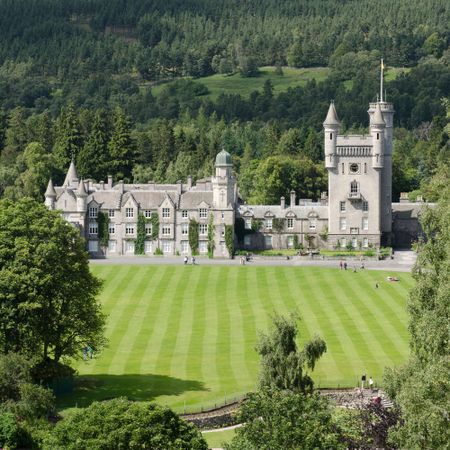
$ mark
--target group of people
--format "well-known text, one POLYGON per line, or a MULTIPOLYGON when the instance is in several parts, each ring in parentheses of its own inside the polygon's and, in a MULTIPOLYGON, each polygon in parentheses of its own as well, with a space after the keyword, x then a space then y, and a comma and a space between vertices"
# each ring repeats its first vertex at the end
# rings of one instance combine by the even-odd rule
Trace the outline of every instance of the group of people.
MULTIPOLYGON (((187 265, 189 261, 189 260, 188 256, 185 256, 183 260, 184 261, 184 265, 187 265)), ((196 261, 194 256, 192 256, 191 259, 191 264, 194 265, 196 264, 196 261)))
MULTIPOLYGON (((340 268, 340 270, 347 270, 348 266, 347 262, 342 260, 341 260, 339 264, 340 268)), ((363 260, 359 260, 361 261, 360 265, 360 269, 362 270, 365 269, 365 265, 363 260)), ((355 264, 353 267, 353 272, 357 272, 357 269, 355 264)))

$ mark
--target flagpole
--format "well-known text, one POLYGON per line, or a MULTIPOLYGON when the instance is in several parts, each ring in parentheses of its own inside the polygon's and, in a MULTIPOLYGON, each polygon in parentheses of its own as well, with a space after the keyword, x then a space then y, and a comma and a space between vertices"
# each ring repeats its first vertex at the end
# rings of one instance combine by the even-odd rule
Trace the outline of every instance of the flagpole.
POLYGON ((381 59, 381 65, 380 82, 380 93, 381 103, 383 103, 383 70, 384 68, 383 59, 381 59))

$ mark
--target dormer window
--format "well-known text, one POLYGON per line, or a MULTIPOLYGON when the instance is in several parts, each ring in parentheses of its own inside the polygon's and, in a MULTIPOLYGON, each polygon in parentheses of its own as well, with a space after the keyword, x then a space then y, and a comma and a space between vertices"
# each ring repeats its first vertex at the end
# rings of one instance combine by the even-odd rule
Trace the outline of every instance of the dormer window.
POLYGON ((134 209, 132 208, 126 208, 125 213, 126 218, 134 218, 134 209))
POLYGON ((96 207, 89 207, 89 218, 97 218, 98 214, 98 208, 96 207))
POLYGON ((162 217, 165 218, 170 218, 170 208, 162 208, 162 217))
POLYGON ((199 211, 199 218, 204 219, 206 219, 208 215, 208 210, 205 208, 200 208, 199 211))

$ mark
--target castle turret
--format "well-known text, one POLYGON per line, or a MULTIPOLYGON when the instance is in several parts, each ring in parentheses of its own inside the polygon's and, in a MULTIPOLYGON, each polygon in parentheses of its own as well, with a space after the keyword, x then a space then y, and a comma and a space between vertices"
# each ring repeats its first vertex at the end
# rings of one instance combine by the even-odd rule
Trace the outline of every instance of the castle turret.
POLYGON ((335 109, 334 102, 331 102, 329 108, 326 118, 323 124, 325 135, 325 168, 330 169, 336 168, 337 164, 336 159, 336 149, 337 137, 340 127, 340 123, 335 109))
POLYGON ((76 191, 77 205, 77 212, 80 212, 85 213, 87 210, 87 197, 88 195, 85 188, 85 185, 82 179, 81 179, 79 183, 78 187, 76 191))
POLYGON ((375 109, 373 113, 370 117, 370 131, 372 138, 372 164, 373 168, 378 169, 382 169, 384 166, 385 142, 385 130, 386 124, 384 120, 381 112, 380 103, 376 103, 375 109))
POLYGON ((79 181, 77 173, 75 166, 74 161, 72 160, 65 178, 63 185, 63 187, 77 187, 78 181, 79 181))
POLYGON ((55 203, 57 195, 53 185, 52 179, 50 179, 45 193, 45 205, 51 210, 55 209, 55 203))

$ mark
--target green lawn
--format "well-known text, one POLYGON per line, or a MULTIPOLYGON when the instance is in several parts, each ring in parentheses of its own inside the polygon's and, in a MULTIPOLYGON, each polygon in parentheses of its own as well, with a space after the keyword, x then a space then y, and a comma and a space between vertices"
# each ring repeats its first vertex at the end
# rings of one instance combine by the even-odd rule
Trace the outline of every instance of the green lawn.
POLYGON ((316 367, 314 377, 319 387, 354 386, 362 372, 380 382, 384 367, 401 363, 406 359, 408 352, 405 299, 414 282, 409 274, 396 274, 401 280, 397 283, 386 282, 386 276, 395 273, 375 271, 341 271, 337 269, 312 267, 257 267, 249 266, 92 265, 93 272, 105 281, 101 299, 108 317, 106 334, 110 345, 102 354, 88 362, 79 362, 80 385, 74 394, 58 398, 60 408, 86 405, 95 399, 104 399, 122 395, 139 400, 155 400, 181 411, 190 411, 212 406, 242 395, 255 387, 258 370, 258 357, 254 350, 258 330, 267 330, 272 312, 285 313, 297 308, 303 317, 301 324, 304 340, 317 332, 327 341, 328 351, 316 367), (375 289, 376 280, 380 283, 379 289, 375 289))
MULTIPOLYGON (((283 76, 275 75, 275 67, 268 66, 260 68, 259 76, 246 78, 242 77, 238 74, 230 75, 217 74, 195 80, 205 85, 209 91, 208 97, 214 100, 222 93, 231 94, 239 94, 245 97, 255 90, 261 90, 266 80, 270 79, 274 87, 274 92, 279 93, 286 90, 290 87, 294 87, 300 85, 305 85, 309 80, 314 79, 318 82, 323 80, 329 75, 329 69, 324 67, 312 68, 298 68, 283 67, 283 76)), ((157 96, 168 83, 158 85, 152 88, 152 93, 157 96)))
POLYGON ((223 443, 227 443, 231 441, 235 434, 235 429, 230 429, 232 430, 219 431, 204 433, 203 432, 203 436, 207 442, 210 448, 221 448, 223 443))

